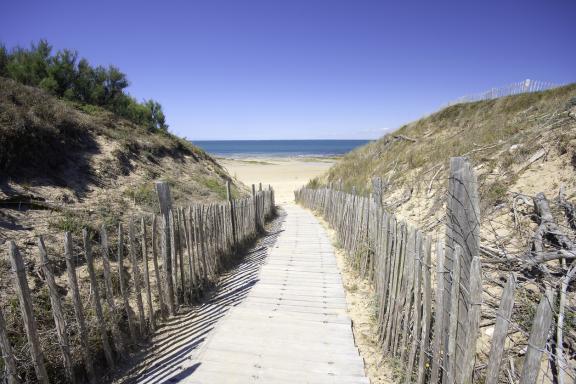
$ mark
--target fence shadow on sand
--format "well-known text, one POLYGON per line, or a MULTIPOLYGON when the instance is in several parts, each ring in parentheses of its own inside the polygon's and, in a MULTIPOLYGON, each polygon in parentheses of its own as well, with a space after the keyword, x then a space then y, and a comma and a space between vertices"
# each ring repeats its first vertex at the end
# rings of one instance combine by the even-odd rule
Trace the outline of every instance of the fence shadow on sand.
POLYGON ((192 308, 182 308, 179 314, 171 318, 151 336, 148 343, 135 355, 115 375, 116 383, 128 384, 137 383, 176 383, 192 375, 201 363, 195 360, 196 353, 215 325, 231 308, 240 304, 254 285, 258 282, 260 269, 266 258, 269 248, 275 244, 280 233, 286 214, 283 210, 277 209, 278 216, 270 223, 264 236, 232 266, 222 275, 213 289, 207 293, 200 303, 192 308))

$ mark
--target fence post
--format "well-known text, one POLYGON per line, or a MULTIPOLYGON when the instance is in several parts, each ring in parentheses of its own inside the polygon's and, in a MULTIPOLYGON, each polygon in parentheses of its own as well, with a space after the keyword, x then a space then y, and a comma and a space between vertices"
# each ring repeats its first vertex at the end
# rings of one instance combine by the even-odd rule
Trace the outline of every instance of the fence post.
POLYGON ((425 371, 426 363, 429 359, 428 356, 430 344, 429 340, 430 336, 431 314, 431 305, 432 299, 431 295, 432 291, 431 280, 431 241, 427 236, 424 243, 424 252, 422 265, 423 281, 423 303, 422 308, 423 312, 422 319, 422 332, 420 338, 420 348, 418 369, 417 384, 424 384, 425 378, 425 371))
POLYGON ((151 242, 153 259, 154 269, 155 276, 158 293, 158 297, 161 315, 162 319, 166 319, 166 307, 164 301, 164 293, 162 289, 162 282, 160 274, 158 262, 157 247, 158 243, 157 228, 157 216, 158 215, 154 214, 152 220, 152 227, 151 242))
POLYGON ((105 357, 109 367, 114 368, 114 362, 106 328, 106 323, 104 319, 100 298, 98 283, 96 277, 92 255, 90 240, 88 231, 85 227, 83 230, 83 239, 88 272, 93 292, 92 293, 93 302, 95 309, 97 319, 105 357))
POLYGON ((499 371, 503 355, 506 337, 508 333, 509 324, 514 304, 514 293, 516 286, 515 276, 511 274, 508 279, 502 295, 500 305, 496 316, 494 332, 492 339, 486 376, 486 384, 498 384, 499 371))
POLYGON ((434 330, 432 344, 432 364, 430 376, 430 383, 438 383, 439 375, 439 369, 441 365, 441 356, 445 354, 445 348, 443 348, 444 312, 445 314, 444 305, 444 284, 445 280, 444 251, 442 240, 439 238, 436 244, 437 274, 435 300, 435 317, 434 330))
POLYGON ((374 199, 374 200, 377 206, 380 207, 382 206, 383 194, 383 186, 381 177, 377 176, 376 176, 372 178, 373 195, 374 199))
POLYGON ((451 290, 450 313, 448 327, 448 346, 445 358, 446 362, 445 367, 445 373, 446 379, 442 382, 455 383, 455 375, 458 371, 455 358, 457 347, 457 337, 459 313, 459 297, 461 273, 460 263, 462 250, 458 244, 456 244, 453 255, 454 255, 454 261, 451 272, 452 277, 451 282, 451 290))
POLYGON ((521 376, 520 383, 525 384, 535 384, 537 380, 540 369, 540 362, 542 353, 545 348, 553 316, 552 310, 553 296, 551 291, 548 287, 542 296, 535 315, 528 341, 527 350, 521 376))
POLYGON ((41 348, 32 306, 32 301, 26 275, 24 263, 21 255, 14 241, 9 241, 9 251, 12 268, 15 277, 17 292, 21 308, 22 318, 30 347, 30 352, 37 378, 40 383, 48 384, 49 382, 44 363, 44 356, 41 348))
POLYGON ((469 302, 469 307, 467 329, 465 348, 463 358, 463 366, 461 380, 457 381, 467 384, 472 383, 476 353, 476 346, 479 330, 482 299, 482 289, 481 266, 480 258, 477 255, 472 261, 470 272, 469 293, 470 291, 469 302))
POLYGON ((18 384, 20 381, 17 374, 16 362, 9 339, 8 340, 6 325, 5 320, 2 309, 0 307, 0 346, 2 354, 2 359, 4 363, 5 367, 6 374, 7 384, 18 384))
POLYGON ((78 322, 79 333, 82 346, 82 351, 84 359, 84 364, 90 383, 96 383, 92 357, 89 346, 88 336, 79 289, 75 267, 72 257, 72 251, 73 247, 71 233, 66 231, 64 243, 68 280, 69 285, 72 291, 72 295, 75 315, 78 322))
POLYGON ((115 346, 121 357, 125 357, 125 347, 120 329, 120 321, 113 293, 112 279, 109 260, 108 237, 105 225, 102 225, 100 233, 102 256, 107 303, 112 316, 112 332, 115 346))
POLYGON ((44 275, 45 281, 48 287, 56 331, 62 354, 66 373, 66 375, 71 382, 75 384, 75 379, 72 367, 73 366, 70 351, 69 339, 67 332, 67 328, 62 307, 60 295, 51 268, 43 238, 41 236, 38 238, 39 256, 41 269, 44 275))
MULTIPOLYGON (((476 177, 469 161, 464 157, 455 157, 450 159, 450 174, 448 187, 447 215, 445 261, 446 269, 452 272, 455 261, 454 248, 460 246, 461 252, 460 269, 461 281, 470 282, 470 270, 473 257, 479 256, 479 203, 476 177)), ((457 327, 455 335, 457 347, 453 354, 446 355, 444 369, 444 381, 448 380, 446 374, 448 365, 453 365, 456 371, 463 371, 463 352, 466 348, 467 332, 467 326, 457 327), (456 359, 452 363, 450 359, 456 359)), ((446 310, 451 308, 452 298, 452 283, 447 273, 444 280, 444 346, 449 344, 448 336, 449 314, 446 310)), ((468 325, 469 297, 467 289, 455 291, 458 295, 458 324, 468 325)))
POLYGON ((171 198, 169 185, 165 182, 157 182, 155 185, 159 200, 160 210, 164 220, 164 224, 162 238, 162 252, 164 264, 164 278, 167 292, 166 295, 168 310, 170 315, 175 315, 174 290, 174 286, 172 282, 172 267, 170 243, 171 234, 170 233, 170 220, 169 216, 171 211, 171 198))
POLYGON ((144 269, 144 279, 146 291, 147 303, 150 325, 151 330, 154 331, 156 327, 155 322, 154 310, 153 310, 151 289, 150 282, 150 277, 148 261, 147 239, 146 222, 144 217, 142 217, 141 220, 142 257, 144 269))
POLYGON ((231 188, 230 181, 227 181, 226 184, 227 196, 227 200, 229 204, 230 208, 231 221, 232 235, 233 239, 234 251, 236 251, 236 247, 238 242, 237 238, 236 229, 235 216, 234 207, 234 203, 231 191, 231 188))
POLYGON ((258 207, 256 191, 255 184, 252 184, 252 196, 254 208, 255 224, 255 231, 257 232, 260 230, 259 225, 259 220, 258 207))
POLYGON ((121 293, 123 299, 123 303, 126 314, 129 331, 132 344, 137 344, 137 338, 132 315, 132 311, 129 304, 128 289, 127 284, 124 278, 124 253, 123 232, 123 228, 121 223, 119 223, 118 228, 118 264, 119 282, 121 293))
POLYGON ((134 284, 134 290, 136 297, 136 301, 138 313, 139 331, 140 337, 144 336, 146 332, 145 329, 145 321, 144 308, 141 291, 141 278, 138 264, 137 249, 135 234, 134 222, 133 219, 130 219, 129 226, 129 242, 130 248, 129 252, 131 260, 132 266, 132 272, 134 284))

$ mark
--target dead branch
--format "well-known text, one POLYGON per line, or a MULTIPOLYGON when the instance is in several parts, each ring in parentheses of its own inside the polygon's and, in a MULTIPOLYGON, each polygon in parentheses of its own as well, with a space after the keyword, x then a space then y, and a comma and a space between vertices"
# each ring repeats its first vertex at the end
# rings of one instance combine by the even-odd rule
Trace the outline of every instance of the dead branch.
POLYGON ((564 190, 564 186, 561 186, 559 191, 558 200, 559 205, 563 208, 565 214, 568 221, 569 226, 574 230, 576 230, 576 207, 571 202, 567 201, 565 195, 564 190))
POLYGON ((427 191, 427 195, 428 197, 432 197, 433 196, 432 189, 432 185, 434 181, 438 175, 442 170, 444 168, 443 165, 436 171, 429 183, 427 191))
POLYGON ((576 259, 576 251, 572 250, 558 249, 559 250, 544 252, 535 252, 531 253, 532 259, 534 261, 537 263, 544 263, 549 261, 561 259, 572 260, 576 259))
POLYGON ((417 140, 404 135, 394 135, 393 137, 398 140, 404 140, 412 142, 417 142, 417 140))
POLYGON ((570 250, 574 250, 574 243, 563 233, 555 222, 551 213, 548 201, 545 196, 544 193, 540 192, 533 198, 535 211, 540 225, 536 231, 533 241, 533 250, 538 253, 543 253, 544 239, 546 239, 564 249, 570 250))

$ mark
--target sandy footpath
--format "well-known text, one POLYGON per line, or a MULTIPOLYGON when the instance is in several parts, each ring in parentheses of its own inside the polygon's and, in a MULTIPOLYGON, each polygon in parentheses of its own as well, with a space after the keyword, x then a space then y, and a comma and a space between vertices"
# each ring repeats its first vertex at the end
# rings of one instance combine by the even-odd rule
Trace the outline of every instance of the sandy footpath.
POLYGON ((336 161, 332 159, 268 158, 259 158, 255 159, 243 159, 239 160, 223 159, 218 160, 229 172, 233 176, 248 185, 262 183, 264 188, 270 184, 274 189, 276 193, 276 204, 283 204, 294 202, 294 191, 304 185, 311 179, 322 174, 336 161))

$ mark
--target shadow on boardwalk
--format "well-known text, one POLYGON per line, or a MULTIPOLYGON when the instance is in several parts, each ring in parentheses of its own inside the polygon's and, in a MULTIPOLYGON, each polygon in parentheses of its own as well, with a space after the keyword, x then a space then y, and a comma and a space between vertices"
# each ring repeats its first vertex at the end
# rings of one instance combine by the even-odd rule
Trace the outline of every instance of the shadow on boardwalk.
POLYGON ((146 345, 125 364, 123 368, 115 374, 112 382, 117 384, 148 383, 177 383, 192 375, 201 363, 193 361, 198 350, 216 324, 228 311, 232 307, 240 304, 257 281, 259 272, 267 256, 267 249, 274 245, 279 235, 286 213, 279 208, 277 218, 268 225, 267 232, 256 244, 253 248, 244 255, 236 265, 231 266, 227 272, 223 273, 214 289, 208 292, 203 300, 197 305, 191 308, 181 308, 180 313, 167 321, 153 334, 146 345))

